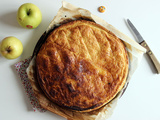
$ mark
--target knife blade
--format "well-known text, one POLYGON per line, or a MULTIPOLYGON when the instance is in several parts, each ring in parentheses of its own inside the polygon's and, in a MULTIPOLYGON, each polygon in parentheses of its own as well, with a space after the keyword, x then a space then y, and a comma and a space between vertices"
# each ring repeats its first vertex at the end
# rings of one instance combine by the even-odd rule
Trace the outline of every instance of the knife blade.
POLYGON ((160 63, 159 62, 149 47, 146 42, 138 31, 129 19, 127 19, 127 22, 130 28, 136 37, 139 42, 138 43, 145 48, 146 48, 147 52, 146 52, 153 63, 156 69, 158 74, 160 74, 160 63))

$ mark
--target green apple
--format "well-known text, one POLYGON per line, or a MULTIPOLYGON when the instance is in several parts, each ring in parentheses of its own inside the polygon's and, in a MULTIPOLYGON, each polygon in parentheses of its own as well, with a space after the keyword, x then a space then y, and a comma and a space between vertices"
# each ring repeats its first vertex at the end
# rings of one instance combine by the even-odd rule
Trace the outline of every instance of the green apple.
POLYGON ((31 3, 24 3, 26 4, 22 4, 19 8, 17 14, 17 20, 20 25, 25 28, 33 29, 37 27, 39 27, 37 26, 41 23, 42 19, 42 15, 40 9, 35 5, 31 3))
POLYGON ((7 37, 3 39, 0 45, 0 51, 1 55, 8 59, 14 59, 18 57, 22 54, 23 50, 23 46, 20 40, 15 37, 11 36, 9 37, 7 37))

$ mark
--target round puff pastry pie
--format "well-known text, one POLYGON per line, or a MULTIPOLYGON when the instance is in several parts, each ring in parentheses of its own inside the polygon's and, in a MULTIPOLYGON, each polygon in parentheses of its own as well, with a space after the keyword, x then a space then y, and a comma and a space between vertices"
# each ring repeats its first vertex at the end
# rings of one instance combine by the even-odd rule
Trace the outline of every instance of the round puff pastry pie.
POLYGON ((76 111, 87 112, 98 109, 112 100, 122 88, 125 84, 128 72, 128 58, 126 50, 124 45, 121 40, 112 33, 100 25, 90 21, 84 20, 78 20, 66 23, 53 30, 48 36, 45 42, 40 49, 36 57, 36 64, 37 78, 40 86, 47 97, 53 102, 60 106, 65 108, 69 108, 76 111))

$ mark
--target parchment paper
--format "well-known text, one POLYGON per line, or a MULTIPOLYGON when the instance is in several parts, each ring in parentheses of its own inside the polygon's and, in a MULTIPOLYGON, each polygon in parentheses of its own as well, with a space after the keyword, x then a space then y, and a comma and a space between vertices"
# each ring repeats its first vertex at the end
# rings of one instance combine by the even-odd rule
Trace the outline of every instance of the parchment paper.
POLYGON ((62 1, 62 6, 59 10, 57 14, 51 22, 49 26, 46 31, 46 33, 47 33, 55 27, 60 25, 65 22, 66 22, 71 19, 74 20, 82 18, 83 19, 89 19, 103 26, 112 32, 122 40, 126 46, 127 51, 129 56, 129 72, 127 80, 124 87, 123 88, 118 94, 111 102, 99 109, 91 112, 87 112, 85 113, 72 111, 64 108, 62 108, 53 103, 48 100, 41 90, 38 84, 34 75, 35 75, 34 66, 35 68, 35 57, 37 56, 34 56, 27 70, 28 77, 31 83, 34 94, 38 100, 40 105, 45 109, 64 117, 69 120, 105 120, 111 116, 115 107, 116 107, 118 101, 120 97, 123 93, 130 80, 132 76, 139 64, 144 52, 146 50, 133 40, 128 37, 102 19, 92 14, 87 10, 74 6, 71 4, 64 1, 63 3, 62 1))

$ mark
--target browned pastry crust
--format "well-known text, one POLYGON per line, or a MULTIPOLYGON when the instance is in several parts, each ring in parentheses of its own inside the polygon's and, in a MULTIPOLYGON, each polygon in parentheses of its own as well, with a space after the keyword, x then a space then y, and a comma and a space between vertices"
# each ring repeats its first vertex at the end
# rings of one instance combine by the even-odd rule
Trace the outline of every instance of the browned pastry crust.
POLYGON ((46 41, 42 46, 36 57, 36 62, 37 78, 41 88, 48 98, 53 102, 63 107, 66 107, 76 111, 87 112, 97 109, 101 107, 113 99, 122 88, 124 85, 127 77, 128 71, 128 57, 124 45, 121 40, 112 33, 103 27, 93 22, 84 20, 77 20, 62 25, 51 32, 46 41))

